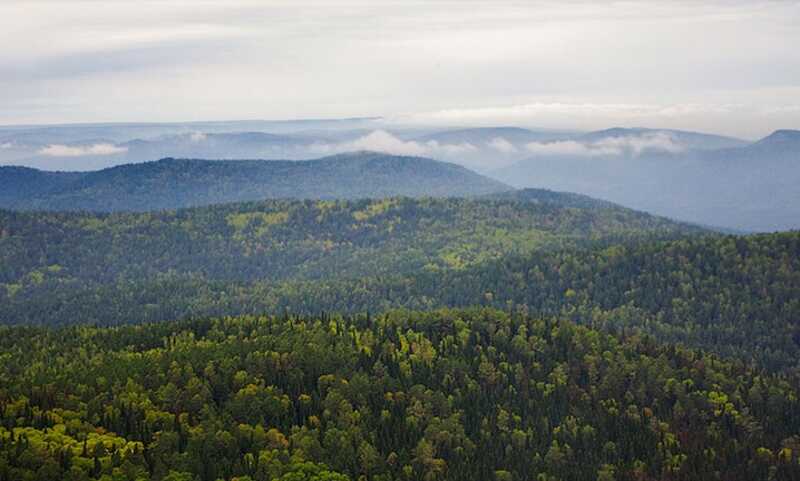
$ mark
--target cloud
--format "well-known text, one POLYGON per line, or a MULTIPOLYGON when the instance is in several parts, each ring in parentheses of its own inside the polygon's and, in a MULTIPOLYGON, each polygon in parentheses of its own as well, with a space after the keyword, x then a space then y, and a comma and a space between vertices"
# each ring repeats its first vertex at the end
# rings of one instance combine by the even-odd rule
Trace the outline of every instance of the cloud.
POLYGON ((127 152, 127 147, 122 147, 107 143, 98 143, 98 144, 79 146, 58 144, 51 144, 39 150, 37 154, 54 157, 69 157, 90 156, 113 155, 127 152))
POLYGON ((426 153, 425 149, 421 144, 411 141, 403 141, 397 138, 385 131, 375 131, 352 142, 353 149, 347 150, 372 150, 392 153, 412 155, 421 155, 426 153))
POLYGON ((200 132, 193 132, 189 135, 189 139, 193 142, 199 142, 203 141, 207 139, 207 134, 200 132))
POLYGON ((14 147, 14 144, 10 142, 6 142, 4 143, 0 143, 0 150, 10 149, 14 147))
POLYGON ((470 143, 450 144, 443 144, 436 141, 421 142, 413 141, 404 141, 383 130, 376 130, 364 136, 351 141, 331 144, 327 143, 316 143, 310 146, 311 150, 317 153, 325 154, 364 150, 381 152, 399 155, 428 156, 452 156, 472 152, 478 149, 470 143))
POLYGON ((660 152, 677 153, 685 151, 686 147, 678 142, 673 136, 665 132, 656 132, 638 135, 622 136, 610 136, 595 141, 587 142, 576 141, 536 142, 526 144, 526 150, 536 155, 561 155, 584 156, 609 156, 630 155, 637 156, 647 152, 660 152))
POLYGON ((455 155, 468 153, 476 151, 478 149, 473 145, 467 142, 456 144, 443 144, 436 141, 429 141, 422 145, 430 154, 434 154, 439 153, 447 155, 455 155))
POLYGON ((613 125, 640 125, 734 132, 764 132, 782 125, 796 125, 800 114, 792 111, 754 120, 750 112, 719 113, 719 106, 738 101, 752 106, 781 105, 798 95, 773 95, 780 88, 797 88, 800 59, 793 45, 800 43, 800 9, 796 1, 743 0, 586 2, 545 0, 532 2, 444 1, 400 2, 393 0, 199 0, 151 0, 142 9, 140 2, 83 0, 4 0, 0 2, 0 90, 0 123, 85 122, 108 120, 164 121, 185 119, 256 118, 268 111, 270 118, 325 118, 435 112, 424 117, 447 125, 514 124, 562 129, 598 129, 613 125), (252 92, 277 92, 281 95, 256 95, 252 92))
POLYGON ((517 152, 517 149, 512 143, 501 137, 498 137, 491 140, 487 145, 492 148, 502 153, 512 153, 517 152))
POLYGON ((537 155, 575 155, 579 156, 604 155, 600 150, 595 150, 583 143, 571 141, 539 142, 534 142, 526 144, 526 149, 530 152, 537 155))
POLYGON ((608 137, 596 142, 592 145, 594 148, 618 150, 622 153, 629 152, 638 155, 646 151, 656 151, 674 153, 679 153, 686 150, 686 147, 675 140, 673 136, 663 132, 657 132, 644 134, 637 136, 608 137))

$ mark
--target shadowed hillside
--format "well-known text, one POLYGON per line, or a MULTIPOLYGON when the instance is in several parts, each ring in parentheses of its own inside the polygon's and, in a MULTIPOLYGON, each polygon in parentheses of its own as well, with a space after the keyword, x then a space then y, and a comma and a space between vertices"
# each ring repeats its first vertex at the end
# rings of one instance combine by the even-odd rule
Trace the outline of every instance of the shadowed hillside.
MULTIPOLYGON (((46 182, 28 182, 27 187, 0 196, 1 207, 28 210, 145 211, 274 198, 322 199, 345 198, 375 198, 391 196, 441 197, 482 195, 511 189, 500 182, 486 178, 457 165, 418 157, 408 157, 366 152, 359 152, 306 161, 271 161, 249 160, 228 161, 165 159, 154 162, 124 165, 87 173, 56 173, 26 170, 28 176, 44 178, 46 182)), ((0 167, 0 185, 14 182, 8 178, 18 177, 19 168, 0 167)))

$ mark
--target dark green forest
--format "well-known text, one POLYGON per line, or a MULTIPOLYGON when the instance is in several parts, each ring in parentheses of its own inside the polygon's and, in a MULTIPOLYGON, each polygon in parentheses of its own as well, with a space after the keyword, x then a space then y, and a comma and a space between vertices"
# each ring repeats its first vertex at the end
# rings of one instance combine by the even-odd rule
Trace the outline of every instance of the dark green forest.
POLYGON ((680 240, 545 251, 506 257, 464 269, 424 269, 414 274, 319 280, 271 282, 213 281, 200 274, 164 273, 146 281, 125 280, 88 288, 50 281, 7 295, 2 315, 5 323, 47 324, 46 320, 63 319, 73 323, 82 320, 100 325, 268 312, 312 315, 329 312, 351 313, 377 313, 400 307, 423 311, 441 306, 460 307, 478 305, 570 320, 610 332, 650 334, 661 341, 679 343, 758 364, 772 371, 796 371, 800 370, 800 232, 743 237, 707 236, 680 240))
POLYGON ((530 196, 523 199, 408 199, 305 201, 278 200, 253 203, 229 204, 184 210, 141 213, 95 214, 55 212, 20 212, 0 210, 0 283, 17 290, 50 278, 66 282, 103 283, 117 279, 143 279, 163 272, 200 273, 213 280, 278 280, 323 278, 416 272, 424 268, 462 268, 512 253, 568 246, 588 240, 604 239, 608 243, 634 238, 662 238, 702 232, 701 229, 615 206, 602 209, 591 204, 571 208, 576 202, 571 195, 532 190, 541 195, 541 202, 530 196))
MULTIPOLYGON (((199 278, 212 283, 313 281, 317 282, 460 271, 515 253, 560 249, 592 242, 608 244, 635 239, 657 239, 702 234, 703 230, 618 207, 563 207, 553 193, 542 191, 542 201, 507 199, 500 200, 430 199, 393 198, 373 201, 270 201, 151 213, 123 214, 38 213, 0 212, 0 297, 7 307, 0 315, 3 322, 54 324, 81 322, 117 323, 135 321, 88 307, 79 314, 70 310, 71 301, 110 286, 132 286, 128 295, 134 295, 139 286, 179 277, 199 278)), ((110 309, 125 307, 124 298, 103 296, 94 298, 110 309)), ((147 311, 151 303, 162 312, 163 297, 155 302, 136 302, 126 307, 147 311)), ((573 196, 563 195, 565 205, 575 204, 573 196)), ((150 314, 140 312, 139 320, 148 320, 150 314)), ((170 296, 172 302, 183 303, 182 297, 170 296)))
POLYGON ((0 212, 0 480, 205 481, 436 481, 469 479, 499 481, 798 480, 800 471, 800 232, 730 236, 581 196, 534 189, 467 199, 394 197, 376 200, 273 200, 141 213, 0 212))
POLYGON ((378 201, 271 201, 139 214, 31 213, 0 212, 0 282, 0 321, 7 324, 116 324, 244 314, 283 313, 301 314, 382 312, 399 307, 417 310, 480 305, 566 319, 612 332, 646 332, 661 341, 678 343, 749 361, 774 371, 797 370, 800 357, 800 236, 796 233, 728 237, 577 196, 532 190, 498 198, 477 200, 392 198, 378 201))
POLYGON ((796 479, 800 474, 800 414, 797 384, 738 363, 678 347, 659 344, 646 336, 616 337, 570 323, 484 309, 421 312, 398 311, 379 316, 339 317, 250 316, 109 328, 69 327, 54 329, 31 327, 0 327, 0 480, 286 480, 549 480, 715 480, 796 479))
POLYGON ((391 155, 373 152, 354 152, 305 161, 273 160, 211 160, 167 158, 155 161, 121 165, 91 172, 49 172, 30 168, 0 166, 0 207, 21 210, 96 211, 148 211, 273 198, 326 199, 380 198, 394 196, 420 197, 475 196, 511 190, 509 186, 478 174, 458 165, 426 158, 391 155))

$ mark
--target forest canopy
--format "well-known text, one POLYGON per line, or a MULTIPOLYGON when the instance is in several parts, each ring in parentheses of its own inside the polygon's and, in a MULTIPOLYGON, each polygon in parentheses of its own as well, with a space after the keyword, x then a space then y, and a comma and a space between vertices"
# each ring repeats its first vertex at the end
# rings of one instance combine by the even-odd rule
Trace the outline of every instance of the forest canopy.
POLYGON ((709 480, 796 479, 800 474, 800 413, 797 387, 782 379, 700 352, 658 344, 646 337, 615 337, 565 321, 552 321, 487 309, 393 312, 380 316, 341 317, 249 316, 107 328, 75 327, 58 328, 0 327, 0 480, 286 480, 528 480, 640 479, 709 480))

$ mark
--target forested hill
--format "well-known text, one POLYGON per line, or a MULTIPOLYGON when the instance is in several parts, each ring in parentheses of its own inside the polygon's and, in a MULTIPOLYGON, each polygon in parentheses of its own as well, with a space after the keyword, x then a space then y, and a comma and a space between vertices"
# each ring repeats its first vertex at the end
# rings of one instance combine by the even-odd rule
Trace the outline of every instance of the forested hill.
POLYGON ((554 201, 559 194, 548 193, 549 203, 503 199, 431 199, 392 198, 380 200, 298 201, 279 200, 212 206, 166 212, 98 214, 0 211, 0 297, 5 308, 0 311, 2 322, 66 323, 77 322, 121 322, 137 320, 108 314, 115 309, 127 310, 138 305, 140 321, 150 318, 149 311, 162 312, 164 302, 183 304, 184 298, 126 301, 119 298, 105 306, 113 310, 101 313, 89 308, 78 314, 69 309, 78 293, 112 284, 130 285, 153 282, 172 275, 197 275, 208 281, 238 282, 308 280, 315 282, 417 274, 424 271, 461 270, 514 253, 523 254, 534 250, 564 248, 596 240, 606 245, 631 239, 660 239, 702 233, 700 229, 618 207, 598 208, 561 207, 554 201))
POLYGON ((24 182, 24 188, 5 189, 0 198, 0 207, 29 210, 146 211, 275 198, 316 199, 330 199, 379 198, 393 196, 423 197, 458 197, 481 195, 509 190, 508 186, 475 173, 458 165, 417 157, 407 157, 367 152, 359 152, 306 161, 212 160, 163 159, 158 161, 124 165, 87 173, 59 173, 0 166, 0 187, 24 182))
POLYGON ((25 167, 7 166, 0 166, 0 206, 14 206, 22 199, 35 198, 45 192, 58 191, 75 182, 83 177, 84 173, 48 172, 25 167))
POLYGON ((445 311, 428 313, 396 312, 377 317, 246 317, 109 328, 0 328, 0 476, 1 480, 320 481, 509 481, 714 480, 718 481, 791 480, 800 478, 800 391, 785 379, 705 354, 636 337, 620 339, 570 324, 487 310, 445 311))
POLYGON ((518 201, 552 205, 560 207, 567 207, 585 209, 618 209, 622 207, 618 204, 584 195, 567 192, 560 192, 547 189, 529 188, 512 190, 491 194, 487 194, 485 198, 518 201))
POLYGON ((666 341, 677 342, 758 363, 772 370, 800 369, 800 233, 740 237, 714 235, 701 229, 571 195, 529 190, 501 199, 427 199, 393 198, 379 200, 303 201, 278 200, 204 207, 154 213, 56 213, 0 211, 0 323, 62 324, 143 322, 246 313, 290 312, 314 315, 321 312, 379 312, 398 307, 417 309, 483 304, 500 308, 514 307, 545 316, 565 318, 611 330, 644 331, 666 341))
MULTIPOLYGON (((671 241, 540 251, 521 256, 512 255, 461 270, 426 270, 410 276, 376 277, 333 282, 257 283, 248 285, 208 284, 196 278, 163 278, 158 285, 142 286, 135 298, 158 298, 158 290, 173 291, 185 299, 215 299, 204 308, 225 312, 379 312, 393 308, 430 309, 439 306, 491 306, 573 321, 613 332, 646 333, 664 342, 679 343, 750 362, 770 370, 800 372, 800 232, 751 236, 699 236, 671 241), (256 299, 255 305, 244 305, 229 296, 233 291, 241 298, 256 299)), ((165 302, 164 319, 175 317, 177 304, 165 302)), ((118 299, 117 288, 109 287, 94 295, 118 299)), ((90 294, 75 303, 74 312, 78 312, 82 303, 91 302, 90 294)), ((134 307, 127 317, 142 313, 134 307)))
MULTIPOLYGON (((390 248, 355 249, 364 264, 352 267, 363 269, 364 275, 353 275, 345 264, 314 262, 313 250, 284 252, 289 267, 276 261, 269 269, 265 250, 260 257, 249 254, 239 262, 225 255, 210 259, 209 267, 189 264, 177 267, 156 256, 142 262, 142 254, 127 254, 139 264, 104 264, 104 253, 82 258, 95 269, 81 268, 82 261, 48 265, 35 249, 26 254, 33 263, 13 273, 9 267, 4 273, 16 279, 0 286, 1 323, 58 324, 79 322, 109 324, 271 312, 311 314, 324 312, 375 313, 401 307, 426 310, 442 306, 490 306, 575 321, 613 332, 647 333, 662 341, 680 343, 751 362, 773 371, 800 371, 800 232, 742 237, 705 235, 668 241, 648 241, 632 237, 623 245, 597 240, 582 247, 573 241, 553 250, 546 242, 527 254, 498 255, 487 248, 483 257, 451 257, 452 248, 434 242, 403 250, 394 257, 390 248), (328 276, 309 277, 309 271, 333 265, 328 276), (238 277, 226 274, 225 265, 239 266, 238 277), (415 262, 397 262, 406 255, 415 262)), ((463 245, 477 240, 463 234, 463 245)), ((196 252, 203 252, 210 247, 199 245, 196 252)))

